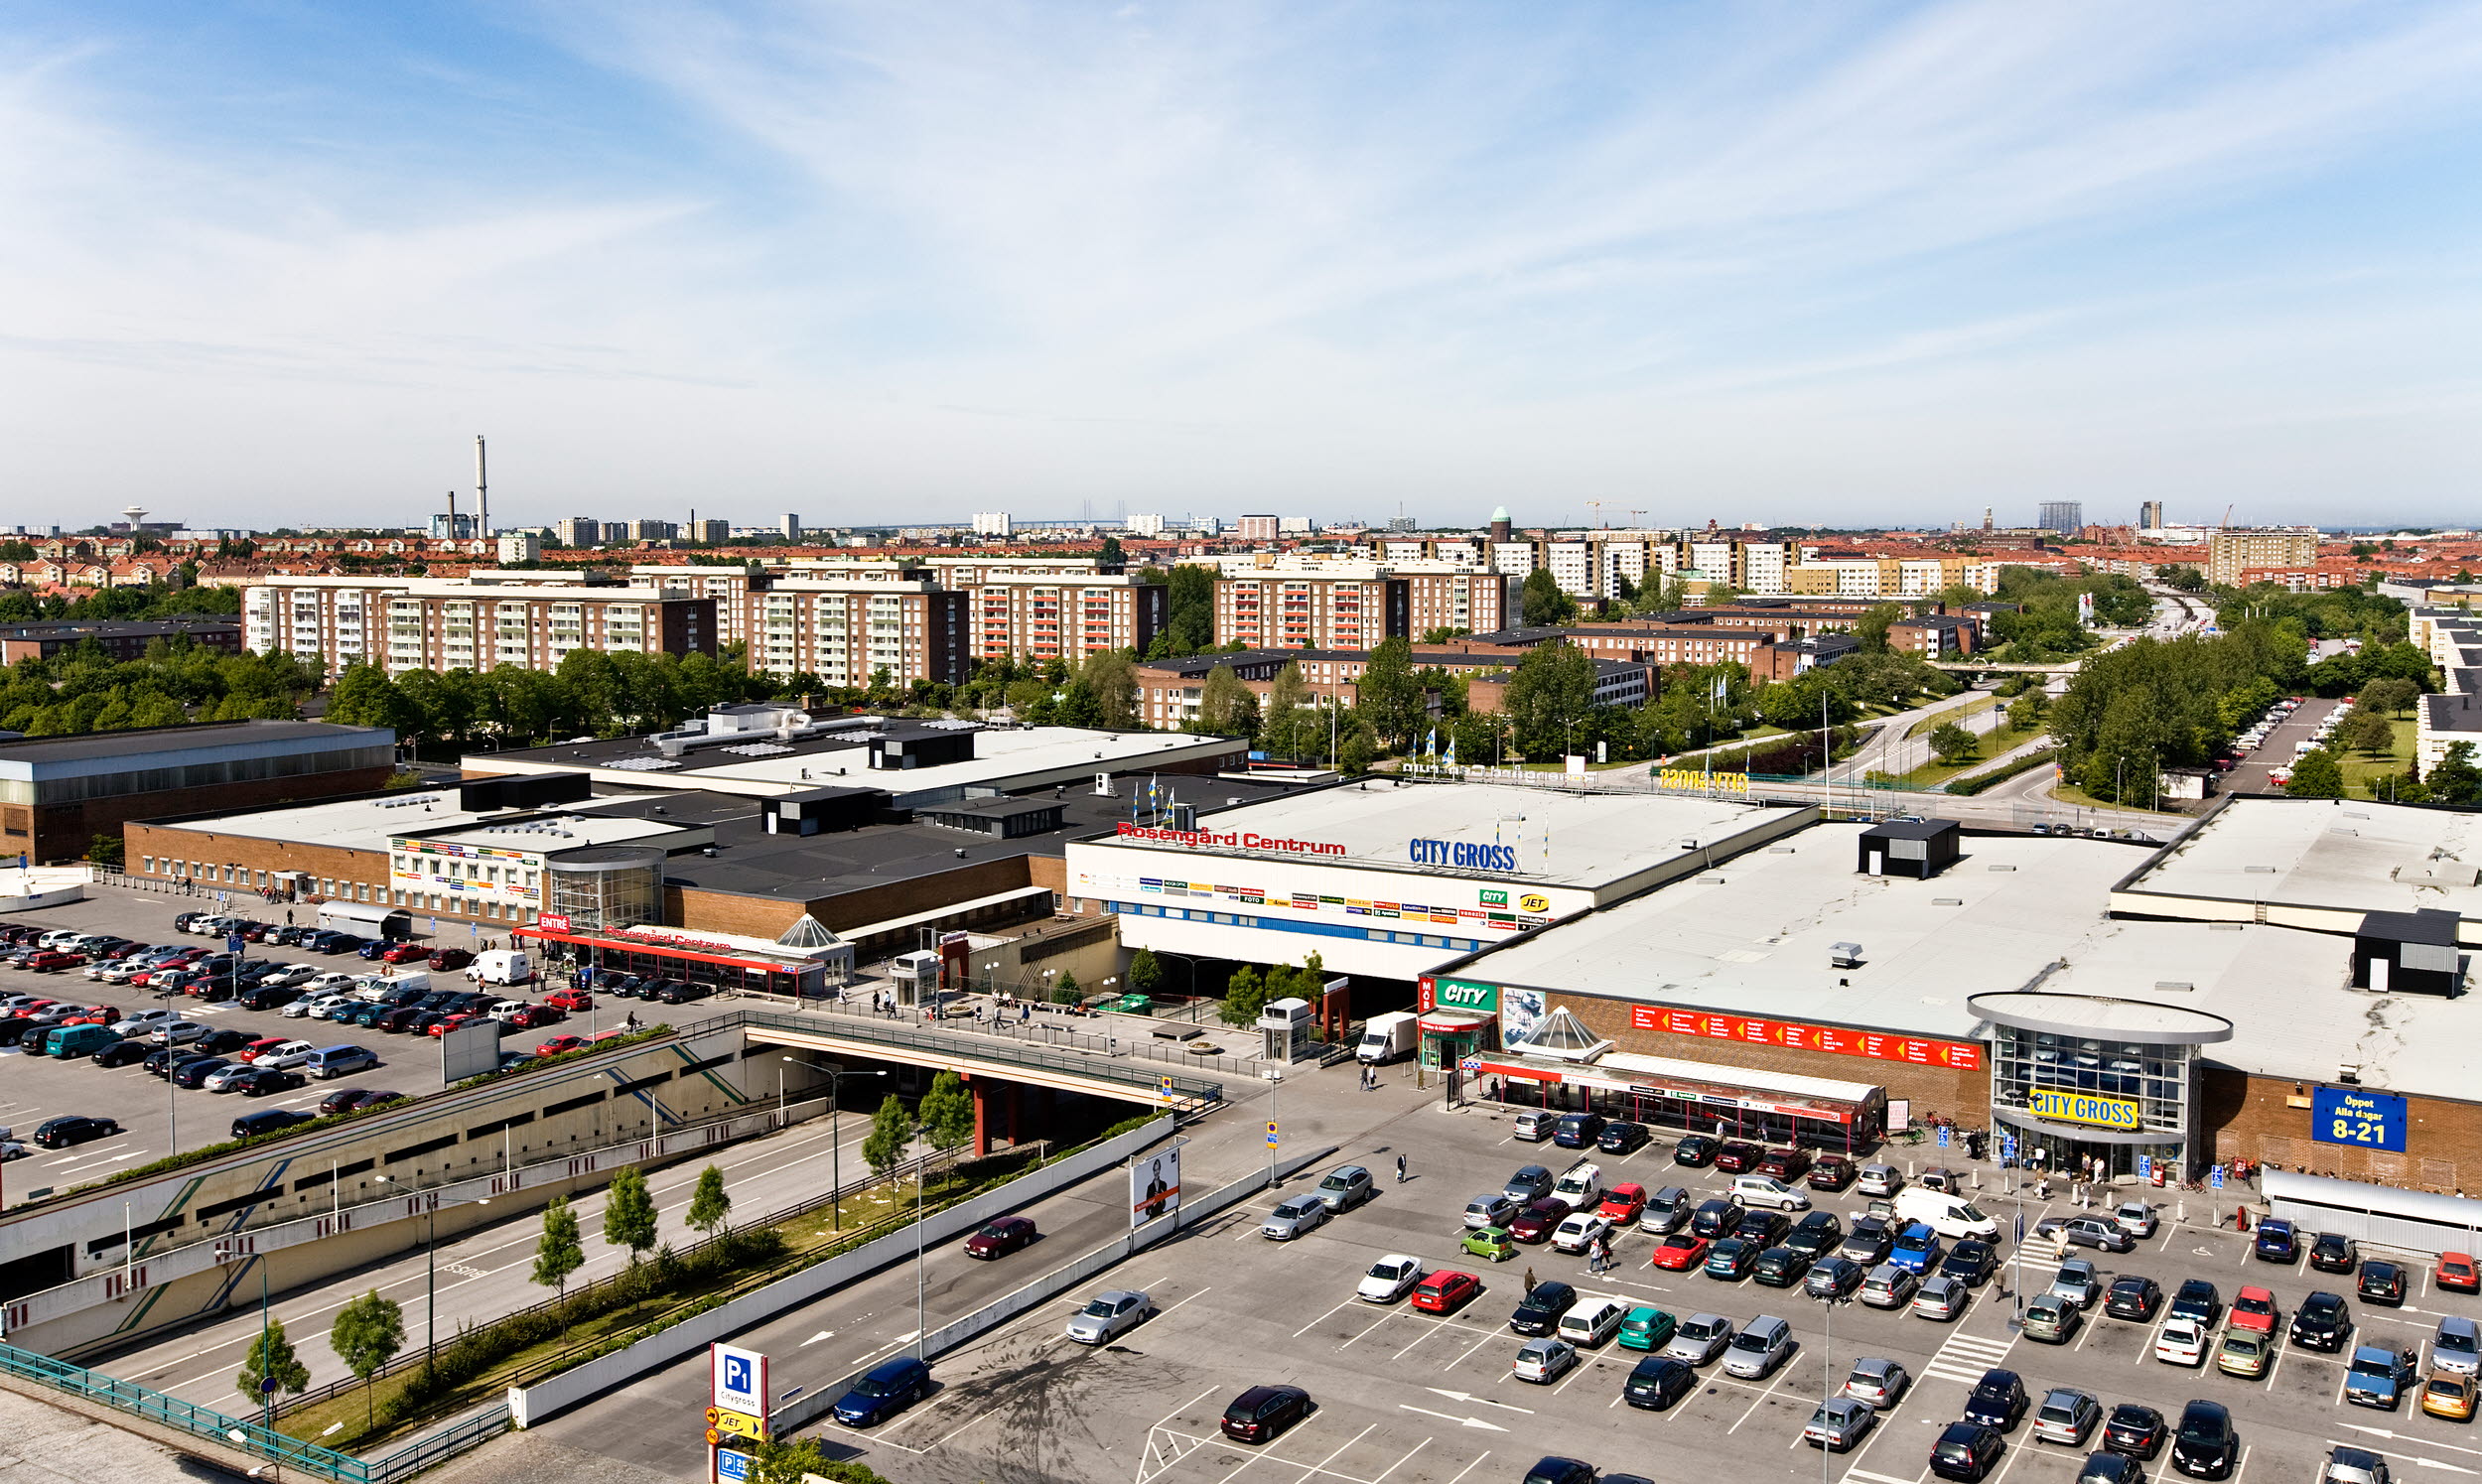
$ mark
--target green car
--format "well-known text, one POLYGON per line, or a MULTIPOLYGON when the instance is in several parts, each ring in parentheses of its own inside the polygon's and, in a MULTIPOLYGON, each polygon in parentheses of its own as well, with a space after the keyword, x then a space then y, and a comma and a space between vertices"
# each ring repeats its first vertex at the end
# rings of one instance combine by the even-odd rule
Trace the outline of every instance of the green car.
POLYGON ((1624 1317, 1616 1336, 1618 1344, 1624 1347, 1644 1351, 1655 1350, 1668 1342, 1676 1327, 1675 1317, 1662 1309, 1650 1306, 1638 1306, 1630 1309, 1624 1317))
POLYGON ((1462 1241, 1462 1252, 1494 1262, 1507 1260, 1516 1256, 1517 1250, 1506 1228, 1493 1226, 1469 1230, 1462 1241))
POLYGON ((1102 1005, 1101 1009, 1110 1012, 1137 1014, 1151 1014, 1154 1003, 1148 995, 1132 993, 1123 995, 1102 1005))

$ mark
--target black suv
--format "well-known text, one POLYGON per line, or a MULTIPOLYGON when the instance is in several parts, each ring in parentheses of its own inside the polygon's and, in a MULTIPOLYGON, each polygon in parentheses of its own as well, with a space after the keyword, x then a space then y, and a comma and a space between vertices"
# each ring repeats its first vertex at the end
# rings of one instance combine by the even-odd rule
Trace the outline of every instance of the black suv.
POLYGON ((2210 1332, 2216 1328, 2222 1312, 2222 1305, 2216 1285, 2209 1281, 2193 1279, 2183 1282, 2175 1293, 2170 1306, 2170 1317, 2193 1319, 2210 1332))
POLYGON ((118 1135, 123 1131, 114 1120, 84 1116, 63 1116, 50 1119, 38 1127, 33 1136, 33 1143, 42 1147, 56 1149, 118 1135))
POLYGON ((2186 1404, 2173 1436, 2170 1461, 2180 1472, 2201 1478, 2228 1479, 2234 1470, 2240 1450, 2237 1433, 2228 1410, 2219 1403, 2194 1399, 2186 1404))
POLYGON ((2161 1300, 2161 1289, 2153 1280, 2141 1276, 2130 1275, 2117 1278, 2110 1286, 2105 1303, 2105 1312, 2114 1317, 2140 1322, 2149 1322, 2161 1300))
POLYGON ((281 1132, 303 1123, 312 1122, 317 1115, 280 1109, 269 1109, 237 1117, 231 1126, 230 1137, 235 1140, 244 1140, 281 1132))
POLYGON ((1553 1141, 1557 1147, 1569 1148, 1592 1148, 1606 1122, 1600 1116, 1588 1113, 1581 1113, 1562 1116, 1556 1124, 1553 1141))
POLYGON ((1530 1336, 1548 1335, 1554 1331, 1561 1317, 1578 1302, 1579 1294, 1572 1285, 1554 1281, 1541 1283, 1529 1292, 1509 1320, 1510 1328, 1517 1333, 1530 1336))
POLYGON ((2028 1408, 2028 1396, 2017 1373, 2001 1368, 1995 1368, 1987 1371, 1965 1404, 1963 1415, 1966 1420, 2002 1431, 2011 1430, 2028 1408))
POLYGON ((2290 1338, 2296 1346, 2332 1353, 2341 1349, 2352 1328, 2348 1304, 2342 1296, 2333 1292, 2321 1290, 2308 1294, 2295 1311, 2289 1327, 2290 1338))

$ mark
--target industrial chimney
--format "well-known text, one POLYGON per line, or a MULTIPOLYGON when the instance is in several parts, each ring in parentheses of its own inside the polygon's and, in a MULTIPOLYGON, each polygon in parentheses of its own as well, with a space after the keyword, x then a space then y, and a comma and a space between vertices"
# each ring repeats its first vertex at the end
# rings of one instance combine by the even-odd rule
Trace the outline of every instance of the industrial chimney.
POLYGON ((492 534, 488 513, 487 494, 487 479, 484 439, 483 435, 476 436, 478 497, 478 536, 488 541, 492 534))

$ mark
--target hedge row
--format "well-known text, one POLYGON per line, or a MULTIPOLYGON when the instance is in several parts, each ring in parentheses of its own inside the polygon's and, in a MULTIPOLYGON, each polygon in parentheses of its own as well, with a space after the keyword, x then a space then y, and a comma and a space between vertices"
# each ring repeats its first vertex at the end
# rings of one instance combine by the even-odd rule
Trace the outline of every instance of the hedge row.
POLYGON ((1998 783, 2031 770, 2036 767, 2051 765, 2056 759, 2056 748, 2044 748, 1985 772, 1948 782, 1945 789, 1948 794, 1970 796, 1982 792, 1998 783))
MULTIPOLYGON (((1725 772, 1783 775, 1800 775, 1814 770, 1818 764, 1821 735, 1817 730, 1767 739, 1741 747, 1681 758, 1674 766, 1725 772)), ((1841 757, 1849 754, 1864 739, 1862 729, 1847 725, 1834 730, 1835 754, 1841 757)))

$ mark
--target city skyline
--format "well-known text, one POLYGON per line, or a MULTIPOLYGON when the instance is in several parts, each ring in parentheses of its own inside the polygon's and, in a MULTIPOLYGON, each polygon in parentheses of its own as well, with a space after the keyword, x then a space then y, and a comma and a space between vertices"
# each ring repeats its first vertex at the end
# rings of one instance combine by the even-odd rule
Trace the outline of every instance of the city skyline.
POLYGON ((2150 498, 2197 523, 2442 524, 2471 509, 2476 307, 2468 141, 2482 106, 2482 15, 2453 8, 2150 11, 1940 5, 1793 15, 1326 11, 411 8, 328 15, 48 5, 0 21, 1 266, 20 293, 0 349, 15 507, 75 529, 138 502, 201 526, 332 523, 342 496, 371 524, 415 524, 471 479, 471 435, 491 432, 496 522, 711 512, 751 524, 790 509, 815 526, 962 519, 974 509, 1284 510, 1475 526, 1503 502, 1521 525, 1616 525, 1774 524, 2028 524, 2047 499, 2117 524, 2150 498))

